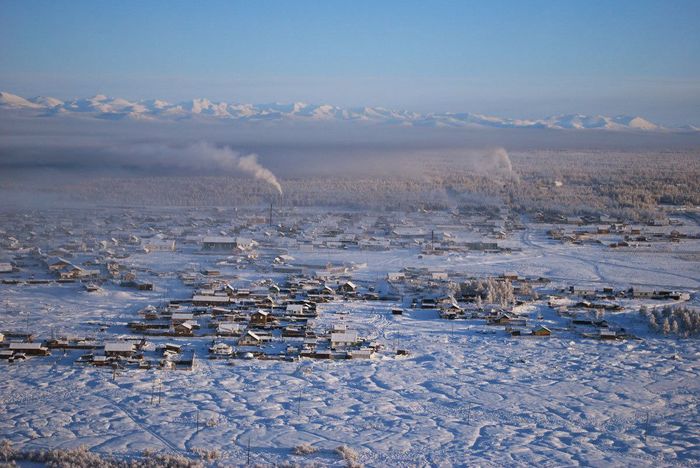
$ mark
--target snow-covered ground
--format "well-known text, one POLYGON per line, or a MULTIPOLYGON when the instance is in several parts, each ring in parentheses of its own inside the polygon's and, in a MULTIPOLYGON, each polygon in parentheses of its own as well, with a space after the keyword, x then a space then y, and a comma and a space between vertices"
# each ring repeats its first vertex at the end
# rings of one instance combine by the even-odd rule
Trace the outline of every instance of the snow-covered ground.
MULTIPOLYGON (((635 310, 640 302, 628 301, 624 310, 605 315, 642 339, 608 342, 585 339, 564 327, 565 322, 541 301, 530 306, 530 316, 553 329, 553 336, 510 338, 501 327, 486 326, 482 320, 441 320, 434 311, 412 310, 400 317, 390 314, 395 302, 339 301, 321 305, 320 326, 341 322, 385 346, 372 360, 313 360, 287 361, 197 359, 194 370, 113 370, 76 365, 77 350, 13 364, 0 363, 0 437, 24 449, 87 446, 97 452, 128 456, 150 448, 190 455, 195 448, 219 449, 221 464, 268 463, 313 463, 342 466, 344 462, 333 449, 344 444, 359 452, 359 461, 369 466, 503 466, 526 465, 565 466, 696 465, 700 459, 700 342, 696 339, 677 339, 650 332, 635 310), (320 450, 310 455, 294 455, 293 448, 307 442, 320 450), (409 356, 396 356, 396 348, 409 350, 409 356)), ((420 257, 418 249, 395 249, 377 252, 327 249, 305 252, 291 248, 288 254, 307 262, 354 262, 363 266, 352 274, 357 280, 372 281, 407 266, 424 266, 477 276, 498 275, 506 271, 551 278, 555 286, 580 285, 684 289, 692 291, 700 287, 699 263, 688 256, 697 250, 697 240, 662 249, 614 250, 595 245, 571 246, 547 238, 545 225, 529 225, 502 243, 523 250, 510 253, 466 253, 420 257)), ((1 329, 30 329, 48 338, 50 333, 99 336, 102 323, 113 329, 136 317, 136 311, 147 305, 192 294, 174 273, 195 262, 200 268, 215 267, 221 257, 185 250, 132 255, 127 262, 160 274, 147 277, 156 286, 153 292, 129 290, 106 284, 100 293, 87 293, 79 284, 1 285, 1 329)), ((276 276, 251 269, 219 269, 243 282, 276 276)))

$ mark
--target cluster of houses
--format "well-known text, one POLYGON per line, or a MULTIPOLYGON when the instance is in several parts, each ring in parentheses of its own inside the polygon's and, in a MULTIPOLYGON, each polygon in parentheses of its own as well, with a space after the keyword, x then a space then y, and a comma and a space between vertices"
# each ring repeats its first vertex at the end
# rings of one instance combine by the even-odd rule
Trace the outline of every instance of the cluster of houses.
POLYGON ((680 242, 687 239, 700 239, 700 232, 689 232, 680 228, 658 227, 651 230, 648 226, 636 225, 631 225, 624 223, 607 224, 587 226, 580 226, 573 229, 560 226, 550 229, 547 233, 550 238, 565 243, 578 244, 600 244, 611 248, 630 247, 637 247, 662 242, 680 242))
POLYGON ((47 269, 59 278, 64 280, 69 279, 84 279, 95 278, 100 275, 100 270, 86 269, 75 264, 61 257, 52 257, 46 259, 47 269))
POLYGON ((20 361, 32 356, 46 356, 50 355, 49 349, 44 343, 34 341, 34 337, 28 333, 1 332, 0 335, 0 360, 4 360, 10 362, 20 361))
POLYGON ((350 330, 342 336, 337 334, 338 330, 321 330, 313 324, 319 314, 317 305, 341 297, 353 297, 358 287, 350 281, 339 282, 333 287, 316 279, 296 277, 279 286, 270 280, 262 281, 254 288, 236 288, 224 280, 211 280, 197 288, 190 299, 174 300, 160 307, 149 306, 140 311, 140 320, 128 323, 128 327, 134 332, 149 336, 189 337, 214 340, 209 350, 212 357, 241 357, 248 356, 268 358, 275 357, 293 358, 301 356, 334 358, 372 355, 367 350, 359 351, 366 343, 350 330))
MULTIPOLYGON (((12 361, 50 354, 52 350, 85 350, 79 361, 98 366, 109 365, 192 369, 196 354, 212 359, 233 358, 286 359, 368 359, 381 349, 381 345, 360 335, 328 307, 342 308, 342 301, 387 301, 395 315, 433 313, 446 320, 481 320, 488 330, 500 327, 512 337, 548 337, 560 329, 533 312, 539 291, 550 294, 549 307, 583 336, 604 339, 629 338, 625 330, 597 316, 599 311, 620 311, 620 298, 675 300, 688 300, 688 294, 678 291, 573 287, 564 291, 551 291, 546 278, 525 278, 512 271, 489 279, 472 278, 461 269, 406 267, 373 281, 354 274, 364 264, 317 259, 323 255, 295 258, 321 249, 360 250, 411 249, 420 256, 456 252, 510 252, 498 244, 509 232, 523 228, 516 219, 503 210, 462 207, 453 211, 379 214, 299 212, 261 214, 230 209, 201 209, 183 213, 124 209, 106 213, 38 213, 31 217, 12 214, 0 235, 0 247, 13 259, 0 262, 3 283, 55 281, 85 283, 87 291, 97 291, 97 284, 118 286, 146 292, 153 291, 159 275, 176 275, 192 294, 143 308, 131 322, 110 327, 109 333, 127 338, 34 340, 30 337, 11 333, 0 334, 0 359, 12 361), (172 258, 173 253, 184 255, 193 263, 181 271, 165 273, 138 266, 134 259, 172 258), (252 272, 269 280, 236 281, 238 271, 243 276, 252 272), (466 285, 486 279, 495 294, 466 285)), ((570 242, 618 238, 617 242, 659 235, 608 218, 557 221, 578 226, 550 230, 551 237, 570 242), (592 229, 580 227, 587 222, 596 223, 592 229)), ((677 240, 689 235, 674 230, 662 235, 677 240)))

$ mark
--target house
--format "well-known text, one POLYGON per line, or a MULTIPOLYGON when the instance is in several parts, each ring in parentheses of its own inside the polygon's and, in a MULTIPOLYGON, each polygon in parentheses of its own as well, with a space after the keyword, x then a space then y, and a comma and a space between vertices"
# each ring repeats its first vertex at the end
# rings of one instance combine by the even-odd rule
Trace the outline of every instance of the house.
POLYGON ((233 348, 229 345, 225 343, 219 342, 210 347, 209 348, 209 352, 214 356, 231 356, 233 353, 233 348))
POLYGON ((512 323, 510 322, 515 318, 511 315, 506 313, 502 313, 494 317, 487 320, 487 324, 490 325, 504 325, 512 323))
POLYGON ((250 321, 250 326, 261 326, 263 327, 274 321, 274 317, 272 317, 270 313, 266 311, 259 310, 251 314, 250 321))
POLYGON ((332 288, 327 285, 323 285, 323 286, 315 290, 313 290, 314 293, 319 295, 322 296, 331 296, 335 294, 335 292, 332 288))
POLYGON ((171 323, 174 325, 191 321, 195 318, 194 317, 192 313, 183 313, 179 312, 177 313, 173 313, 171 317, 171 323))
POLYGON ((175 240, 167 240, 163 239, 153 238, 154 239, 149 239, 143 243, 142 247, 146 253, 161 251, 175 251, 176 244, 175 240))
POLYGON ((338 292, 342 294, 348 294, 356 292, 357 288, 357 286, 351 281, 346 281, 338 287, 338 292))
POLYGON ((99 270, 87 270, 73 264, 69 264, 60 268, 52 270, 57 273, 61 279, 74 279, 85 278, 89 277, 98 276, 100 272, 99 270))
POLYGON ((49 349, 39 342, 11 342, 7 348, 15 354, 22 353, 26 355, 37 355, 46 356, 50 354, 49 349))
POLYGON ((392 230, 392 234, 398 237, 408 239, 412 239, 423 238, 427 235, 426 231, 421 228, 415 227, 397 227, 392 230))
POLYGON ((289 304, 286 308, 286 314, 289 315, 297 316, 304 315, 304 305, 302 304, 289 304))
POLYGON ((607 329, 598 329, 598 338, 602 340, 613 340, 618 338, 618 337, 617 333, 613 330, 607 329))
POLYGON ((396 282, 403 281, 405 278, 405 274, 400 272, 389 272, 387 275, 387 281, 392 282, 396 282))
POLYGON ((70 262, 60 257, 55 257, 50 259, 47 262, 48 267, 50 271, 57 271, 62 269, 73 264, 70 262))
POLYGON ((12 273, 13 271, 13 267, 11 263, 3 262, 4 263, 0 263, 0 273, 12 273))
POLYGON ((330 345, 331 349, 335 349, 355 345, 359 341, 358 336, 356 331, 345 331, 343 332, 335 332, 331 333, 330 341, 330 345))
POLYGON ((244 328, 241 324, 235 323, 218 323, 216 331, 217 335, 224 336, 238 336, 242 333, 244 328))
POLYGON ((193 305, 198 306, 218 306, 230 304, 231 300, 228 296, 200 295, 194 295, 191 301, 193 305))
POLYGON ((244 335, 239 338, 238 343, 239 346, 260 346, 263 342, 263 338, 255 332, 248 330, 244 335))
POLYGON ((369 348, 360 348, 362 349, 349 351, 348 355, 350 359, 371 359, 374 354, 374 350, 369 348))
POLYGON ((301 337, 301 338, 305 337, 305 327, 293 326, 285 326, 282 331, 282 337, 301 337))
POLYGON ((239 237, 238 236, 235 240, 235 247, 240 250, 245 251, 253 249, 254 247, 258 245, 258 244, 255 240, 247 238, 239 237))
POLYGON ((231 251, 236 248, 237 245, 236 238, 231 237, 219 236, 208 236, 203 238, 202 245, 202 249, 208 251, 231 251))
POLYGON ((134 352, 134 344, 130 342, 126 341, 112 341, 110 342, 105 342, 104 349, 105 355, 109 357, 115 357, 119 356, 124 357, 131 357, 134 352))
POLYGON ((193 332, 195 327, 195 323, 191 321, 185 321, 187 322, 177 323, 173 325, 173 333, 177 335, 185 336, 189 336, 193 335, 193 332))
POLYGON ((536 336, 550 336, 551 334, 551 330, 545 326, 540 325, 542 326, 539 326, 533 330, 532 334, 536 336))

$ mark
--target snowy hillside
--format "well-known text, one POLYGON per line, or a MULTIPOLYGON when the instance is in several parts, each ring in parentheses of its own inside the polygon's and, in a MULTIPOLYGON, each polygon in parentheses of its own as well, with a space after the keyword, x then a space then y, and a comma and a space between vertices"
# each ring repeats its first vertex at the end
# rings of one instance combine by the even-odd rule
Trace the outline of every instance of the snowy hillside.
MULTIPOLYGON (((205 99, 196 99, 184 102, 172 103, 157 99, 134 101, 100 95, 63 101, 50 97, 36 97, 27 99, 7 92, 0 92, 0 111, 5 112, 29 112, 36 116, 76 115, 109 120, 131 119, 141 120, 223 119, 237 121, 355 122, 409 126, 461 128, 517 128, 580 129, 652 131, 662 131, 663 127, 638 116, 613 116, 571 114, 552 116, 541 119, 514 119, 471 113, 420 113, 376 107, 344 108, 327 104, 316 105, 299 102, 289 103, 247 104, 216 102, 205 99)), ((689 125, 681 129, 685 131, 698 131, 689 125)))

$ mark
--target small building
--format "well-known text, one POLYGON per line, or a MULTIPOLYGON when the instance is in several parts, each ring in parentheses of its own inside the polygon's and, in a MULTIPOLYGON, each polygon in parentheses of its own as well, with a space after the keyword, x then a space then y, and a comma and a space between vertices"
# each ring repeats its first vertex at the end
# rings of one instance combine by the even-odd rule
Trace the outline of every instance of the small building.
POLYGON ((387 275, 387 281, 392 282, 396 282, 403 281, 405 278, 405 274, 401 272, 389 272, 387 275))
POLYGON ((263 338, 255 332, 248 330, 244 335, 239 338, 238 343, 239 346, 259 346, 263 344, 263 338))
POLYGON ((598 331, 598 335, 599 339, 604 340, 614 340, 618 338, 619 337, 617 334, 614 330, 606 329, 599 329, 598 331))
POLYGON ((356 331, 346 331, 342 332, 335 332, 331 333, 330 341, 330 345, 331 349, 341 348, 343 347, 355 345, 359 341, 358 336, 356 331))
POLYGON ((545 326, 540 325, 542 326, 539 326, 533 330, 532 334, 536 336, 550 336, 551 334, 551 330, 545 326))
POLYGON ((210 347, 208 352, 214 356, 231 356, 233 353, 233 348, 229 345, 223 342, 219 342, 210 347))
POLYGON ((26 355, 35 355, 46 356, 50 354, 49 349, 39 342, 10 342, 8 349, 15 354, 22 353, 26 355))
POLYGON ((232 237, 220 236, 208 236, 203 238, 202 245, 202 249, 208 251, 231 251, 235 249, 237 245, 236 239, 232 237))
POLYGON ((142 247, 146 253, 155 252, 162 251, 160 252, 170 251, 174 251, 176 246, 175 240, 167 240, 163 239, 153 238, 154 239, 149 239, 143 243, 142 247))
POLYGON ((186 322, 191 321, 195 318, 194 317, 192 313, 173 313, 171 317, 171 323, 174 325, 186 322))
POLYGON ((489 319, 486 324, 493 325, 503 325, 510 324, 514 317, 506 313, 502 313, 493 318, 489 319))
POLYGON ((192 304, 196 306, 220 306, 229 304, 232 300, 227 296, 203 295, 194 295, 192 298, 192 304))
POLYGON ((286 308, 286 313, 287 315, 298 316, 304 315, 304 305, 302 304, 288 304, 286 308))
POLYGON ((184 336, 189 336, 193 335, 194 329, 195 327, 193 321, 185 321, 187 322, 177 323, 173 325, 173 333, 177 335, 184 336))
POLYGON ((242 334, 243 330, 243 326, 238 323, 218 323, 216 331, 217 335, 224 336, 238 336, 242 334))
POLYGON ((124 341, 113 341, 111 342, 105 342, 104 349, 105 355, 109 357, 115 357, 119 356, 124 357, 131 357, 134 352, 134 345, 132 342, 124 341))
POLYGON ((362 348, 358 350, 353 350, 348 352, 348 355, 350 359, 371 359, 374 354, 374 350, 369 348, 362 348))
POLYGON ((274 321, 274 317, 272 317, 270 313, 266 311, 259 310, 251 314, 250 321, 250 326, 265 326, 274 321))
POLYGON ((348 294, 355 293, 357 290, 357 285, 356 285, 351 281, 346 281, 338 287, 338 291, 339 293, 348 294))

